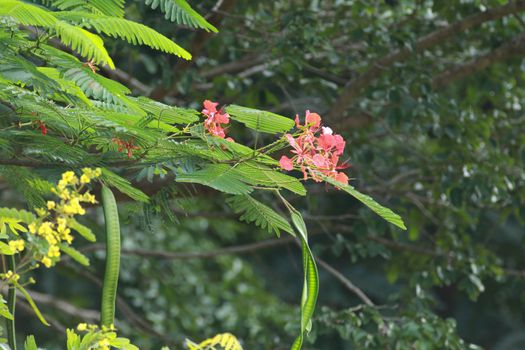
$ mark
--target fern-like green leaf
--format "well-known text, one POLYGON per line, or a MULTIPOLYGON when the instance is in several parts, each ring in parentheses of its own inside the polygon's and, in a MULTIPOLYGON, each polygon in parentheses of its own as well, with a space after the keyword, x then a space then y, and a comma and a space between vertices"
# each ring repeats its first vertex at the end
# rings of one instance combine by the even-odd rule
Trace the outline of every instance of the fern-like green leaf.
POLYGON ((280 236, 281 230, 294 235, 294 232, 287 220, 270 207, 260 202, 248 195, 240 195, 232 197, 227 200, 228 205, 232 208, 234 212, 238 214, 242 213, 240 220, 250 223, 254 223, 255 225, 264 229, 270 233, 274 233, 278 236, 280 236))
POLYGON ((235 168, 225 164, 211 164, 202 169, 192 173, 187 173, 179 174, 176 178, 176 182, 197 183, 208 186, 223 192, 233 194, 247 194, 251 192, 252 188, 243 182, 243 176, 235 168))
POLYGON ((85 239, 91 242, 95 242, 96 241, 96 237, 92 230, 76 221, 75 219, 69 219, 68 226, 72 229, 77 232, 85 239))
POLYGON ((277 114, 265 111, 234 105, 226 106, 226 112, 230 115, 232 119, 241 122, 250 128, 261 132, 272 133, 280 133, 288 131, 295 125, 294 120, 281 116, 277 114))
POLYGON ((70 10, 75 11, 87 9, 91 12, 100 14, 122 18, 124 15, 124 8, 125 0, 56 0, 52 2, 52 5, 62 10, 70 10))
POLYGON ((167 105, 154 100, 150 99, 146 97, 139 97, 135 98, 130 98, 135 102, 144 110, 152 115, 159 120, 166 123, 175 124, 189 124, 198 121, 200 113, 193 109, 188 109, 172 106, 167 105))
POLYGON ((284 188, 302 196, 306 195, 306 190, 302 183, 297 179, 291 176, 285 174, 277 170, 272 169, 266 166, 252 162, 245 162, 240 164, 235 168, 243 175, 246 182, 255 185, 262 185, 268 187, 284 188))
POLYGON ((377 214, 388 222, 406 231, 406 227, 401 217, 390 209, 383 206, 376 202, 373 198, 358 191, 352 186, 343 184, 331 178, 321 175, 322 179, 327 182, 340 189, 348 193, 365 205, 377 214))
POLYGON ((7 16, 12 18, 21 24, 31 26, 41 26, 49 29, 55 32, 64 44, 70 47, 89 60, 93 60, 97 64, 105 64, 114 69, 115 67, 113 62, 104 46, 103 40, 97 35, 63 21, 58 20, 57 17, 61 12, 52 12, 38 6, 24 3, 18 0, 3 0, 0 4, 0 16, 7 16))
POLYGON ((160 10, 165 14, 165 18, 175 22, 197 28, 201 28, 207 31, 218 32, 217 28, 210 23, 190 6, 187 1, 183 0, 145 0, 146 5, 149 5, 153 9, 160 7, 160 10))
POLYGON ((105 168, 102 168, 102 174, 100 178, 101 180, 111 187, 115 187, 117 190, 135 200, 143 202, 149 202, 149 197, 145 193, 136 188, 132 186, 130 182, 124 178, 105 168))
POLYGON ((26 210, 21 210, 9 208, 0 208, 0 219, 7 219, 5 218, 19 220, 25 224, 29 224, 35 221, 36 221, 36 217, 34 213, 29 212, 26 210))
POLYGON ((73 81, 67 80, 62 78, 59 70, 55 68, 51 67, 38 67, 37 69, 46 76, 59 84, 64 92, 78 99, 77 104, 83 103, 87 106, 92 106, 92 103, 84 93, 80 87, 76 85, 73 81))
POLYGON ((60 246, 60 250, 69 256, 74 260, 80 264, 84 266, 89 266, 90 262, 88 258, 83 254, 74 248, 64 243, 60 243, 59 246, 60 246))
POLYGON ((53 13, 41 7, 23 2, 18 0, 2 0, 0 3, 0 17, 6 16, 14 19, 19 23, 23 25, 31 26, 53 27, 57 20, 53 14, 53 13))
POLYGON ((171 40, 154 30, 142 24, 121 18, 112 17, 103 15, 90 14, 83 12, 60 12, 56 14, 57 18, 64 20, 85 28, 93 29, 99 33, 103 33, 110 36, 123 39, 130 43, 135 45, 140 44, 146 45, 150 47, 167 53, 174 54, 182 58, 190 60, 192 55, 171 40))
POLYGON ((91 60, 96 64, 106 64, 114 70, 115 66, 104 45, 102 38, 84 29, 70 24, 64 21, 57 21, 54 28, 61 41, 66 45, 70 47, 81 55, 89 60, 91 60))

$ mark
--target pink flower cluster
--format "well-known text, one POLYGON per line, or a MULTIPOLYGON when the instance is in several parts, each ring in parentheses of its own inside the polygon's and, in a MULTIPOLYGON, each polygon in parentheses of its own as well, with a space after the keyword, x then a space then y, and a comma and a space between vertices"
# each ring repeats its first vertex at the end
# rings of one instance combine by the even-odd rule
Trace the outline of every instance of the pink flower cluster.
MULTIPOLYGON (((223 126, 229 123, 229 114, 223 112, 222 107, 219 111, 217 108, 218 103, 208 100, 204 100, 203 105, 204 109, 200 112, 208 118, 204 122, 204 127, 211 135, 216 136, 221 138, 225 138, 226 134, 226 130, 223 126)), ((233 141, 229 136, 226 140, 233 141)))
POLYGON ((305 180, 309 177, 318 182, 322 181, 319 175, 320 174, 330 177, 341 183, 348 184, 348 176, 342 172, 337 171, 348 167, 343 164, 339 164, 339 157, 343 154, 345 146, 345 142, 341 135, 336 134, 328 127, 321 127, 321 118, 319 114, 306 111, 305 124, 301 126, 298 114, 295 119, 296 126, 300 133, 295 137, 290 134, 285 134, 286 139, 293 148, 291 152, 295 154, 292 158, 283 155, 279 162, 282 169, 290 171, 294 169, 294 166, 299 166, 304 175, 305 180), (320 131, 322 133, 318 136, 315 135, 320 131))

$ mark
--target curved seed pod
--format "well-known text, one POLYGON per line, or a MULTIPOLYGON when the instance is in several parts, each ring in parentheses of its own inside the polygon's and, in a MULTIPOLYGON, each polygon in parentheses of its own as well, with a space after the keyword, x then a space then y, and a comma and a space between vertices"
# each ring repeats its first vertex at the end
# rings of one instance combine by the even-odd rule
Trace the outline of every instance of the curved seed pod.
POLYGON ((101 308, 101 326, 110 326, 114 323, 116 294, 117 290, 120 261, 120 231, 118 210, 114 195, 108 187, 102 186, 101 197, 105 219, 106 233, 106 266, 103 284, 101 308))
MULTIPOLYGON (((6 319, 6 328, 9 347, 13 350, 17 350, 16 341, 16 336, 14 316, 15 315, 16 293, 16 289, 15 285, 10 284, 8 291, 7 301, 7 305, 9 312, 13 317, 13 319, 6 319)), ((12 271, 15 271, 15 259, 13 255, 7 257, 7 268, 12 271)))

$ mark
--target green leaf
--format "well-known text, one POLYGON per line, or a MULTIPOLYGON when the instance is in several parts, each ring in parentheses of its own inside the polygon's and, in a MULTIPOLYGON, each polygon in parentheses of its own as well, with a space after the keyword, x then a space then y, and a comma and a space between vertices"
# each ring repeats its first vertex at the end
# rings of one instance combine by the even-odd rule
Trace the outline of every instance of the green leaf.
POLYGON ((1 241, 0 242, 0 254, 5 255, 14 255, 15 253, 10 247, 9 245, 1 241))
POLYGON ((17 282, 14 282, 14 283, 16 287, 24 296, 35 313, 37 317, 41 322, 43 324, 47 326, 49 326, 49 324, 45 319, 38 308, 34 301, 27 291, 17 282))
POLYGON ((1 316, 9 320, 14 320, 14 318, 12 314, 10 312, 5 300, 4 300, 3 296, 0 295, 0 316, 1 316))
POLYGON ((133 199, 138 201, 145 202, 149 202, 149 197, 145 193, 134 187, 131 184, 128 180, 124 178, 105 168, 102 168, 102 174, 100 178, 109 185, 115 187, 119 191, 133 199))
POLYGON ((150 5, 153 10, 160 6, 160 10, 165 14, 165 18, 171 21, 197 28, 201 28, 207 31, 218 32, 217 28, 210 23, 198 13, 184 0, 145 0, 146 5, 150 5))
POLYGON ((64 243, 60 243, 59 246, 62 251, 80 264, 84 266, 89 266, 90 262, 88 258, 83 254, 74 248, 64 243))
POLYGON ((131 98, 139 104, 142 109, 151 114, 157 118, 161 121, 166 123, 177 124, 189 124, 198 121, 200 113, 193 109, 187 109, 174 106, 170 106, 148 98, 144 97, 139 97, 135 98, 131 98))
POLYGON ((302 183, 296 178, 283 173, 282 172, 254 162, 245 162, 239 164, 236 168, 244 177, 244 181, 256 185, 263 185, 267 187, 277 187, 286 189, 302 196, 306 195, 306 190, 302 183))
POLYGON ((197 183, 208 186, 223 192, 233 194, 247 194, 252 192, 252 188, 243 182, 243 176, 235 168, 225 164, 211 164, 200 170, 190 173, 179 174, 176 178, 177 182, 197 183))
POLYGON ((33 335, 29 335, 26 339, 25 343, 24 344, 24 350, 38 350, 35 339, 33 335))
POLYGON ((95 64, 107 64, 110 68, 115 69, 115 66, 104 45, 102 38, 97 35, 77 26, 72 25, 64 21, 57 21, 55 24, 54 29, 63 43, 70 47, 81 55, 89 60, 93 60, 95 64))
POLYGON ((340 189, 345 191, 364 204, 378 215, 384 219, 388 222, 406 231, 406 227, 401 217, 390 209, 383 206, 376 202, 374 199, 367 195, 363 194, 358 191, 352 186, 343 184, 331 178, 321 175, 321 178, 325 181, 340 189))
POLYGON ((124 8, 125 0, 91 0, 87 1, 83 0, 54 0, 52 5, 62 10, 84 10, 86 8, 92 12, 120 18, 124 16, 124 8))
POLYGON ((271 208, 260 202, 248 195, 240 195, 229 198, 227 202, 236 214, 243 213, 240 217, 240 221, 251 222, 257 226, 268 231, 270 233, 274 232, 279 237, 281 230, 289 233, 295 235, 293 230, 287 220, 271 208))
POLYGON ((96 237, 94 233, 93 233, 91 229, 79 223, 79 222, 74 219, 69 219, 68 223, 69 227, 77 232, 85 239, 91 242, 95 242, 96 241, 96 237))
POLYGON ((121 18, 114 17, 96 14, 91 14, 84 12, 59 12, 55 15, 62 20, 69 21, 78 26, 96 30, 98 32, 117 38, 121 38, 132 44, 143 44, 157 50, 176 55, 187 60, 191 60, 191 54, 171 40, 154 30, 142 24, 121 18))
POLYGON ((26 224, 30 224, 36 220, 36 216, 32 213, 25 210, 20 210, 9 208, 0 208, 0 219, 10 218, 19 220, 26 224))
POLYGON ((53 15, 53 13, 39 6, 29 4, 16 0, 2 0, 0 3, 0 17, 8 16, 13 18, 23 25, 28 25, 50 27, 56 23, 57 19, 53 15))
POLYGON ((250 128, 261 132, 272 133, 282 133, 287 131, 294 127, 294 120, 281 116, 277 114, 265 111, 234 105, 230 105, 225 109, 232 119, 241 122, 250 128))

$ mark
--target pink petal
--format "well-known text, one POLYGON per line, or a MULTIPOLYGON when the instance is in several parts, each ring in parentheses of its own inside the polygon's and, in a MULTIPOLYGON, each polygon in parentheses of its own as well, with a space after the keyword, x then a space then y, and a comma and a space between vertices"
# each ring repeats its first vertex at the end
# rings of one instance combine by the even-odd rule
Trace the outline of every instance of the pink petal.
POLYGON ((318 146, 322 148, 323 150, 328 151, 334 147, 335 145, 336 147, 336 141, 335 137, 329 134, 322 134, 318 139, 318 146))
POLYGON ((312 158, 312 161, 315 166, 321 168, 326 168, 328 167, 328 163, 326 159, 326 158, 319 154, 315 154, 312 158))
POLYGON ((336 174, 335 179, 337 181, 346 185, 348 185, 348 182, 349 180, 346 174, 341 172, 340 172, 336 174))
POLYGON ((335 144, 336 148, 336 153, 338 154, 342 154, 344 151, 345 146, 346 142, 345 141, 341 135, 334 135, 335 144))
POLYGON ((215 119, 217 123, 226 124, 230 123, 229 122, 229 114, 225 113, 223 114, 219 113, 215 115, 215 119))
POLYGON ((293 136, 290 134, 285 134, 285 136, 291 146, 295 148, 297 147, 297 143, 293 136))
POLYGON ((280 158, 279 163, 282 169, 290 171, 293 170, 293 163, 292 159, 288 158, 288 157, 284 155, 280 158))
POLYGON ((315 113, 310 113, 310 111, 308 109, 306 112, 306 116, 305 121, 307 125, 313 128, 317 128, 319 127, 321 122, 321 118, 319 114, 315 113))
POLYGON ((297 115, 296 113, 295 122, 296 127, 300 127, 300 122, 298 113, 297 115))
POLYGON ((209 100, 205 100, 203 103, 204 109, 208 111, 210 113, 216 113, 217 111, 216 106, 217 108, 218 103, 213 102, 209 100))

